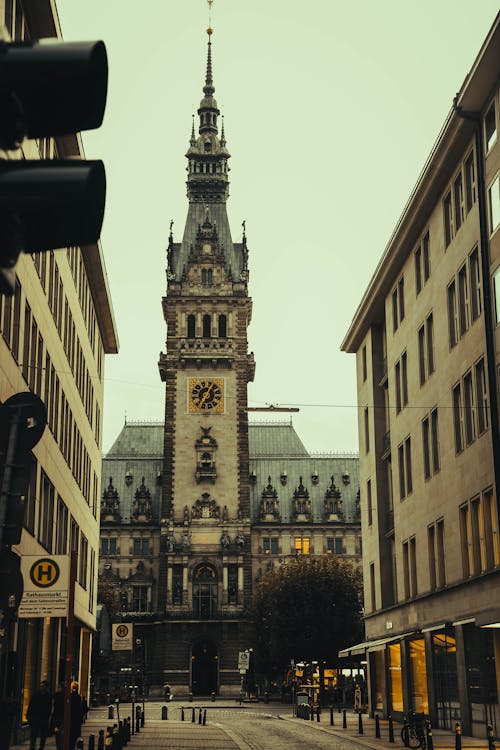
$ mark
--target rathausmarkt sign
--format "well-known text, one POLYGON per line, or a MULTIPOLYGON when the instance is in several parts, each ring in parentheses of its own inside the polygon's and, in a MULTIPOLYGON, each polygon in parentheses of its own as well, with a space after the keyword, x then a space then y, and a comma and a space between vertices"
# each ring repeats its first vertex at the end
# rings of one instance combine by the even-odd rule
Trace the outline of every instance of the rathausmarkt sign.
POLYGON ((22 618, 45 617, 66 617, 68 608, 69 574, 69 558, 63 555, 58 556, 21 556, 21 568, 24 584, 24 592, 19 608, 18 616, 22 618))

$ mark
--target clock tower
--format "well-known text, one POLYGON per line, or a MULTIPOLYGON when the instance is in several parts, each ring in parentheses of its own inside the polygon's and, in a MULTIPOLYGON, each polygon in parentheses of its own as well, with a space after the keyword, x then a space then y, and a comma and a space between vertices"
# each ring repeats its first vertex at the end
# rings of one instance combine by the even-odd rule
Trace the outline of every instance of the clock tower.
POLYGON ((166 352, 160 355, 159 371, 166 388, 160 558, 158 589, 159 607, 166 617, 155 652, 162 655, 165 679, 176 691, 196 694, 233 693, 240 680, 237 654, 248 646, 244 613, 251 596, 250 502, 247 397, 247 383, 253 379, 255 366, 252 353, 248 353, 247 331, 251 318, 251 300, 248 295, 248 255, 245 230, 241 242, 233 242, 226 209, 229 184, 229 154, 214 92, 211 47, 212 31, 209 27, 206 75, 196 134, 194 117, 188 152, 187 196, 189 204, 182 242, 174 242, 171 223, 167 257, 167 290, 162 302, 167 331, 166 352))

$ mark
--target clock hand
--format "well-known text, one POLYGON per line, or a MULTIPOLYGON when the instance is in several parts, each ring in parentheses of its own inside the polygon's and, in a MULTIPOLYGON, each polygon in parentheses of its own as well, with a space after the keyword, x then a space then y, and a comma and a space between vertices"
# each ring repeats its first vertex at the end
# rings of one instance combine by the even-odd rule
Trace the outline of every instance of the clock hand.
POLYGON ((199 405, 202 406, 206 401, 210 395, 213 388, 215 384, 212 384, 206 391, 204 395, 201 400, 199 405))

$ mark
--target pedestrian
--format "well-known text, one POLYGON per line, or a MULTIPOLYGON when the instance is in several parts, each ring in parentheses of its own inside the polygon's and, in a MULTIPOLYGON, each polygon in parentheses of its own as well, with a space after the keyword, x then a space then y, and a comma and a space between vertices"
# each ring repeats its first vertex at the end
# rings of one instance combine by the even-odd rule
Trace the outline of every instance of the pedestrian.
POLYGON ((52 699, 47 681, 42 681, 38 690, 34 692, 30 700, 27 711, 27 717, 30 727, 30 750, 36 750, 36 738, 40 738, 39 750, 43 750, 48 732, 49 720, 52 708, 52 699))
POLYGON ((57 690, 53 697, 53 706, 50 721, 51 728, 55 738, 56 746, 56 750, 62 750, 63 746, 63 735, 64 713, 64 694, 62 686, 60 684, 57 690))
POLYGON ((81 735, 81 728, 83 717, 82 699, 81 698, 78 691, 79 687, 78 682, 74 681, 71 683, 70 694, 70 721, 69 744, 70 750, 74 750, 77 740, 81 735))

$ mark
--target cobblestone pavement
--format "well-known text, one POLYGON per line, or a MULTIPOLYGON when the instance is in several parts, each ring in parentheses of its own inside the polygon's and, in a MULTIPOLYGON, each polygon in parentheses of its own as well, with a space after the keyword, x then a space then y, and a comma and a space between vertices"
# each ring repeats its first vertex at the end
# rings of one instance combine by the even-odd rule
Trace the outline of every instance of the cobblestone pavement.
MULTIPOLYGON (((326 708, 320 713, 320 720, 307 721, 294 717, 291 706, 278 703, 240 703, 234 700, 198 701, 192 703, 176 701, 166 704, 159 702, 145 702, 145 725, 127 746, 129 750, 193 750, 200 748, 211 750, 310 750, 404 750, 400 736, 401 724, 394 723, 394 743, 389 742, 388 722, 380 719, 380 739, 375 736, 375 720, 363 714, 361 727, 358 716, 352 711, 345 711, 346 728, 343 727, 343 714, 326 708), (168 719, 162 721, 162 712, 166 707, 168 719)), ((97 741, 98 731, 112 725, 117 721, 116 707, 113 711, 114 717, 108 719, 108 708, 92 709, 82 729, 85 750, 89 749, 89 738, 92 733, 97 741)), ((435 729, 433 734, 434 750, 455 750, 455 733, 435 729)), ((462 736, 461 750, 489 749, 487 740, 462 736)), ((120 704, 120 720, 132 715, 132 704, 120 704)), ((46 743, 46 750, 55 750, 53 737, 46 743)), ((25 745, 11 750, 28 750, 25 745)))

